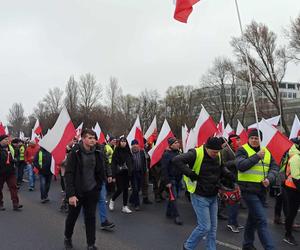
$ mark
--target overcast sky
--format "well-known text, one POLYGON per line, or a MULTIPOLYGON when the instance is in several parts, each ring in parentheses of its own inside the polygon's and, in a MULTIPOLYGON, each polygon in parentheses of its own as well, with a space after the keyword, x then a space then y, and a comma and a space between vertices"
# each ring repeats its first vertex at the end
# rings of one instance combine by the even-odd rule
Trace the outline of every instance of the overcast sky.
MULTIPOLYGON (((47 92, 49 88, 57 86, 64 88, 70 75, 74 75, 78 79, 81 74, 91 72, 102 85, 106 84, 111 76, 117 77, 124 93, 137 94, 144 89, 157 89, 163 95, 165 90, 171 85, 188 84, 197 85, 201 76, 211 65, 215 57, 222 56, 232 56, 232 50, 229 44, 231 37, 240 35, 234 0, 202 0, 196 5, 187 25, 178 22, 173 19, 173 13, 174 9, 173 0, 41 0, 0 0, 1 5, 0 26, 0 93, 0 121, 6 122, 9 109, 14 102, 22 102, 25 109, 26 115, 30 114, 37 103, 47 92)), ((284 42, 282 29, 300 14, 300 0, 239 0, 242 19, 244 25, 249 24, 253 19, 266 24, 277 34, 280 41, 284 42)), ((300 81, 299 66, 289 65, 286 81, 300 81)))

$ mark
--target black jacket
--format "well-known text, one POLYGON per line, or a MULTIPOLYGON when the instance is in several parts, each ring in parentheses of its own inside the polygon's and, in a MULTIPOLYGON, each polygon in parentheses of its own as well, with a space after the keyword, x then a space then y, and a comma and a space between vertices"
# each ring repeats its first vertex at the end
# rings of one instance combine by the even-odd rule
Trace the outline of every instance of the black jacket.
POLYGON ((231 180, 231 181, 235 180, 233 174, 225 167, 220 163, 219 157, 214 159, 209 156, 206 151, 204 147, 204 156, 199 174, 200 175, 196 175, 192 170, 194 164, 196 159, 196 150, 194 149, 189 150, 188 152, 177 156, 173 159, 174 166, 180 170, 183 174, 189 177, 193 180, 197 180, 197 185, 195 193, 201 196, 209 197, 217 195, 220 184, 220 181, 223 177, 231 180))
POLYGON ((221 157, 223 165, 228 169, 235 175, 235 179, 237 180, 238 171, 237 170, 236 162, 235 151, 234 153, 233 149, 229 148, 230 146, 227 145, 221 152, 221 157))
MULTIPOLYGON (((245 172, 260 161, 260 157, 256 154, 250 157, 248 157, 248 155, 246 151, 243 147, 240 147, 236 153, 236 161, 237 169, 242 172, 245 172)), ((241 189, 241 191, 259 194, 263 194, 266 192, 266 188, 260 183, 248 182, 243 181, 239 181, 239 185, 241 189)), ((279 168, 272 156, 270 165, 269 170, 266 174, 266 179, 267 177, 270 182, 270 183, 274 182, 279 170, 279 168)), ((257 152, 261 149, 258 148, 252 148, 257 152)))
POLYGON ((112 174, 114 177, 120 173, 118 166, 119 166, 125 163, 128 169, 128 175, 131 176, 132 168, 132 156, 129 147, 122 148, 117 146, 112 156, 112 165, 111 163, 112 169, 112 174))
POLYGON ((179 155, 179 151, 177 150, 173 150, 167 149, 163 154, 161 161, 161 165, 162 177, 163 181, 167 184, 174 180, 178 180, 182 178, 182 175, 178 169, 174 167, 174 165, 172 161, 175 156, 179 155))
POLYGON ((9 147, 7 148, 0 146, 0 175, 10 175, 15 173, 15 161, 12 156, 12 155, 9 150, 9 147), (9 159, 6 158, 10 157, 9 158, 9 159), (8 148, 8 152, 7 150, 8 148), (8 155, 9 153, 9 157, 8 155))
POLYGON ((146 154, 147 154, 144 150, 140 150, 135 154, 139 154, 139 155, 141 162, 141 169, 137 169, 135 168, 134 159, 134 154, 136 153, 132 152, 132 171, 141 171, 142 173, 146 173, 147 169, 147 166, 148 162, 146 158, 146 154))
POLYGON ((44 176, 52 175, 51 169, 52 157, 51 153, 42 148, 35 154, 35 156, 33 162, 33 166, 37 168, 39 170, 39 174, 46 175, 44 176), (42 166, 39 165, 39 152, 42 152, 42 166))
MULTIPOLYGON (((82 182, 82 171, 83 171, 81 150, 78 144, 76 144, 68 155, 67 160, 65 175, 66 193, 67 198, 74 196, 80 197, 84 195, 81 188, 82 182)), ((103 152, 98 148, 96 148, 95 153, 96 158, 95 175, 95 179, 97 183, 97 189, 101 189, 102 184, 106 178, 105 177, 104 161, 103 152)))

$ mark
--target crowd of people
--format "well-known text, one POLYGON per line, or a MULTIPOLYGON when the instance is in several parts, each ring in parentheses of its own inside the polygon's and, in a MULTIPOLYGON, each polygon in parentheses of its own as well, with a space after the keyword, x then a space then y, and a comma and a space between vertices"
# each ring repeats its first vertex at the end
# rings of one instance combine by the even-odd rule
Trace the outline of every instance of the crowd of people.
MULTIPOLYGON (((79 213, 83 210, 87 241, 87 249, 92 250, 96 249, 96 215, 98 211, 102 230, 112 231, 116 225, 108 219, 108 212, 117 209, 115 201, 122 195, 122 213, 127 214, 141 210, 141 204, 150 205, 154 202, 149 198, 149 182, 152 182, 155 202, 166 200, 165 216, 174 221, 175 225, 184 225, 176 202, 180 192, 184 191, 191 202, 197 218, 197 225, 183 244, 183 249, 195 250, 201 241, 206 240, 206 250, 216 250, 217 222, 218 218, 228 220, 227 227, 233 233, 239 233, 244 229, 243 250, 255 250, 255 235, 256 231, 263 248, 269 250, 276 249, 268 226, 266 213, 267 193, 271 189, 276 199, 274 218, 274 224, 285 224, 284 242, 294 246, 298 244, 293 235, 293 231, 299 227, 295 222, 300 203, 300 136, 292 140, 294 144, 284 156, 280 164, 276 163, 268 149, 260 146, 261 132, 255 129, 248 132, 248 142, 242 146, 238 135, 232 134, 227 140, 216 137, 210 137, 205 144, 182 154, 180 141, 174 137, 168 138, 168 145, 158 163, 150 168, 150 158, 147 152, 154 146, 145 140, 145 147, 141 149, 139 141, 135 139, 130 142, 124 137, 118 138, 111 136, 108 142, 104 144, 97 143, 97 134, 91 129, 83 129, 80 138, 75 137, 66 147, 66 158, 60 165, 60 178, 62 190, 65 194, 60 207, 61 211, 67 212, 64 234, 64 249, 73 249, 72 235, 79 213), (238 222, 239 209, 248 209, 248 216, 245 226, 238 222)), ((18 190, 24 183, 24 174, 28 175, 28 191, 34 191, 37 175, 40 182, 40 197, 42 205, 50 201, 48 195, 53 177, 51 169, 53 156, 35 141, 25 142, 17 138, 12 139, 7 135, 0 135, 0 211, 4 211, 3 196, 3 187, 5 182, 9 189, 14 211, 22 211, 23 206, 20 204, 18 190)))

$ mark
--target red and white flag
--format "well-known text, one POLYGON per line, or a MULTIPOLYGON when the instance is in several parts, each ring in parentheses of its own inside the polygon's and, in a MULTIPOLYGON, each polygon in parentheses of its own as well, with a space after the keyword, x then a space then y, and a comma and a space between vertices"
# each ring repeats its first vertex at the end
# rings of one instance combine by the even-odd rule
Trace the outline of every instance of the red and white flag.
POLYGON ((6 133, 5 128, 2 123, 1 121, 0 124, 0 135, 5 135, 6 133))
POLYGON ((200 1, 201 0, 177 0, 176 2, 176 6, 174 14, 174 18, 179 21, 185 23, 187 23, 188 18, 191 13, 192 13, 193 9, 193 5, 200 1))
POLYGON ((185 126, 182 126, 182 144, 183 152, 186 152, 186 146, 189 135, 189 133, 186 123, 185 126))
POLYGON ((39 142, 42 134, 42 128, 40 124, 38 119, 37 119, 35 124, 32 130, 31 141, 35 141, 37 143, 39 142))
POLYGON ((9 135, 9 133, 8 126, 5 126, 5 134, 8 135, 9 135))
POLYGON ((229 123, 228 123, 225 128, 224 130, 223 137, 227 139, 228 139, 229 136, 233 134, 235 134, 235 132, 232 127, 231 127, 229 123))
POLYGON ((52 154, 51 172, 56 175, 58 174, 58 165, 64 160, 66 153, 66 147, 69 142, 73 139, 76 134, 75 128, 71 120, 66 108, 64 107, 61 112, 55 124, 51 130, 39 141, 39 145, 45 149, 52 154))
MULTIPOLYGON (((268 119, 265 120, 266 122, 275 127, 277 127, 280 120, 280 115, 277 116, 273 117, 272 117, 268 119)), ((257 128, 257 123, 255 123, 249 126, 248 125, 248 129, 255 128, 257 128)), ((259 123, 259 127, 260 125, 262 121, 260 121, 259 123)))
POLYGON ((155 141, 156 141, 157 137, 157 122, 156 117, 155 115, 148 129, 144 135, 144 137, 147 141, 148 142, 151 144, 155 141))
POLYGON ((300 135, 300 122, 298 117, 295 113, 295 116, 291 130, 290 134, 289 139, 295 138, 300 135))
POLYGON ((132 140, 136 139, 138 141, 139 145, 143 150, 144 146, 144 138, 140 122, 139 116, 137 116, 136 120, 132 128, 127 137, 127 141, 128 141, 130 148, 132 140))
POLYGON ((206 143, 207 139, 212 136, 218 132, 217 128, 212 118, 208 113, 204 107, 202 107, 200 114, 195 126, 194 131, 194 137, 195 135, 197 139, 197 143, 196 145, 197 147, 201 146, 206 143))
POLYGON ((156 164, 161 158, 165 150, 168 146, 168 140, 170 137, 174 137, 174 136, 167 121, 168 120, 165 120, 162 127, 157 139, 157 141, 155 145, 148 153, 151 158, 150 168, 156 164))
POLYGON ((290 148, 293 144, 291 141, 278 130, 267 122, 267 121, 263 119, 261 120, 259 129, 261 130, 263 135, 262 142, 262 146, 265 146, 270 152, 277 164, 280 164, 280 162, 282 158, 286 151, 290 149, 290 148))
POLYGON ((217 132, 215 136, 218 137, 223 137, 224 135, 225 126, 224 121, 223 111, 222 111, 220 120, 218 124, 217 125, 217 132))
POLYGON ((76 129, 76 136, 79 140, 81 138, 81 134, 83 127, 83 121, 76 129))
POLYGON ((98 122, 97 122, 94 128, 93 127, 93 132, 94 130, 97 135, 98 141, 99 145, 100 144, 106 143, 105 137, 104 133, 103 133, 101 128, 98 122))
POLYGON ((247 132, 244 128, 240 121, 238 120, 237 120, 238 122, 237 127, 236 134, 240 137, 241 145, 246 144, 248 141, 248 136, 247 132))

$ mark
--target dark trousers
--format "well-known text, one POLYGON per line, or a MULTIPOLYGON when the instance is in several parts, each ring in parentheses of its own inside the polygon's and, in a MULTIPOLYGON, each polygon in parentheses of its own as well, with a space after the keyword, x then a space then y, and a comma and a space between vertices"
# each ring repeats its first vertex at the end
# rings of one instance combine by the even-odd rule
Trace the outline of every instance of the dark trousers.
POLYGON ((162 194, 165 188, 164 184, 161 179, 161 172, 160 167, 156 166, 153 166, 150 171, 152 177, 153 185, 153 189, 155 197, 155 199, 157 199, 162 198, 162 194))
POLYGON ((40 182, 40 188, 41 198, 42 200, 48 198, 48 195, 51 183, 52 177, 52 175, 44 175, 40 174, 39 176, 40 182))
POLYGON ((99 197, 99 194, 100 190, 96 189, 92 189, 94 190, 84 193, 82 197, 77 197, 79 200, 76 207, 74 206, 69 205, 69 211, 66 219, 65 226, 65 236, 67 239, 71 239, 73 234, 75 224, 81 210, 81 207, 83 207, 84 219, 85 223, 87 243, 89 247, 95 244, 96 234, 96 209, 99 197))
POLYGON ((171 218, 175 218, 179 216, 179 212, 178 212, 176 200, 178 196, 178 188, 180 184, 181 186, 181 182, 179 181, 172 180, 171 182, 172 186, 170 189, 167 189, 167 193, 169 194, 169 198, 167 204, 166 216, 171 218), (171 200, 171 195, 173 196, 174 200, 171 200))
POLYGON ((287 200, 285 188, 282 188, 280 193, 275 196, 276 201, 274 211, 275 217, 281 217, 281 212, 283 211, 284 216, 287 217, 287 200))
POLYGON ((142 194, 143 198, 148 198, 149 194, 148 196, 149 179, 149 174, 148 170, 143 174, 142 179, 142 194))
POLYGON ((116 175, 116 181, 117 189, 115 193, 113 194, 112 199, 114 201, 116 200, 121 193, 123 193, 123 206, 127 206, 128 200, 128 194, 129 180, 128 171, 124 171, 116 175))
POLYGON ((17 187, 17 183, 16 176, 13 174, 8 175, 2 174, 0 176, 0 206, 3 206, 3 192, 2 192, 5 181, 6 182, 9 189, 13 206, 17 206, 19 204, 19 200, 17 192, 18 192, 17 187))
POLYGON ((24 170, 25 166, 27 165, 25 161, 20 161, 19 163, 18 161, 17 168, 17 184, 19 185, 21 184, 23 180, 24 170))
POLYGON ((131 181, 132 189, 132 193, 130 197, 130 203, 131 203, 136 207, 140 205, 139 193, 141 189, 142 179, 143 173, 140 171, 133 171, 132 174, 131 181))
POLYGON ((286 187, 286 191, 288 206, 288 213, 286 218, 285 227, 286 231, 286 235, 289 236, 292 234, 292 226, 297 215, 298 210, 300 206, 300 192, 295 189, 287 188, 286 187))
POLYGON ((62 176, 60 172, 60 182, 62 190, 63 191, 65 191, 65 184, 63 176, 62 176))

